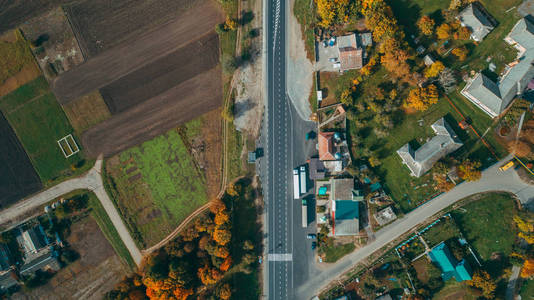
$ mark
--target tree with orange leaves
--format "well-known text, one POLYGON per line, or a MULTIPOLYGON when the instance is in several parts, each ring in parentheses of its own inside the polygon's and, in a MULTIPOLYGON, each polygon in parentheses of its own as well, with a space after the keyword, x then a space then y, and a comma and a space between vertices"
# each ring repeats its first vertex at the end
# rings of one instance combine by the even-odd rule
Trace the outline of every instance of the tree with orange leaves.
POLYGON ((204 285, 209 285, 214 284, 219 280, 220 280, 222 276, 220 272, 216 269, 211 269, 207 264, 203 267, 198 269, 198 270, 197 274, 201 281, 204 285))
POLYGON ((425 88, 417 88, 411 90, 405 104, 408 107, 413 108, 420 111, 424 111, 428 109, 432 105, 438 102, 438 93, 437 89, 435 85, 431 84, 425 88))
POLYGON ((228 271, 232 264, 232 259, 229 255, 219 267, 219 269, 223 272, 224 272, 228 271))
POLYGON ((229 221, 229 217, 227 211, 225 210, 219 210, 216 214, 214 220, 215 224, 218 226, 222 225, 228 222, 229 221))
POLYGON ((231 292, 231 288, 229 284, 227 283, 218 288, 217 295, 221 300, 226 300, 230 299, 232 293, 231 292))
POLYGON ((227 248, 223 247, 217 247, 215 250, 214 254, 216 257, 223 258, 227 258, 229 256, 229 252, 227 248))
POLYGON ((212 236, 215 242, 220 245, 226 245, 231 239, 231 234, 229 230, 225 228, 221 227, 216 227, 214 231, 212 236))
POLYGON ((221 210, 225 210, 226 208, 225 204, 219 199, 215 199, 217 200, 213 200, 210 206, 210 211, 214 214, 215 214, 221 210))
POLYGON ((436 30, 437 37, 440 39, 447 39, 450 37, 452 30, 451 26, 449 24, 443 23, 445 24, 440 25, 436 30))
POLYGON ((176 298, 178 300, 186 300, 189 296, 193 295, 193 289, 186 289, 181 287, 177 287, 177 288, 173 290, 173 294, 176 298))
POLYGON ((460 47, 459 47, 452 50, 452 54, 456 56, 460 61, 464 61, 467 57, 468 53, 468 49, 464 46, 460 47))
POLYGON ((432 35, 433 31, 434 31, 435 21, 427 15, 421 17, 417 23, 417 25, 419 29, 423 34, 428 35, 432 35))
POLYGON ((521 277, 526 278, 530 278, 534 276, 534 259, 529 259, 525 260, 521 270, 521 277))
POLYGON ((435 189, 441 192, 446 192, 450 190, 454 187, 454 183, 453 183, 450 181, 448 181, 446 176, 447 175, 434 173, 433 176, 435 183, 436 181, 435 189))

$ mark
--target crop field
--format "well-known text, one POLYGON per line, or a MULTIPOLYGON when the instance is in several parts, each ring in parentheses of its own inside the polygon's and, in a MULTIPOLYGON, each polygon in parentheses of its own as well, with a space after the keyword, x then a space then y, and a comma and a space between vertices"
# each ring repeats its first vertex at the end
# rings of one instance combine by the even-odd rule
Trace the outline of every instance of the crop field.
POLYGON ((186 45, 159 59, 144 66, 104 87, 100 90, 112 114, 114 114, 125 111, 130 108, 162 93, 170 88, 178 85, 195 76, 214 68, 218 63, 219 57, 218 42, 218 35, 214 32, 204 36, 197 40, 186 45))
POLYGON ((28 195, 41 189, 41 182, 20 142, 18 140, 14 132, 1 112, 0 112, 0 165, 2 166, 0 169, 0 208, 3 208, 28 195))
POLYGON ((95 91, 91 93, 81 97, 64 105, 63 108, 75 131, 80 134, 91 127, 111 117, 111 115, 106 104, 98 91, 95 91))
MULTIPOLYGON (((64 6, 73 25, 74 30, 78 32, 79 42, 90 58, 125 41, 134 39, 140 34, 167 22, 176 17, 188 12, 191 8, 202 5, 210 1, 204 0, 122 0, 117 1, 99 0, 87 0, 76 2, 64 6)), ((203 17, 200 15, 193 15, 195 17, 203 17)))
POLYGON ((221 106, 222 102, 221 73, 219 66, 190 79, 153 98, 148 100, 93 127, 85 132, 82 136, 82 143, 85 153, 90 157, 95 157, 102 153, 108 157, 148 140, 197 117, 221 106))
POLYGON ((171 232, 184 219, 197 208, 206 203, 209 199, 206 190, 206 178, 187 146, 188 143, 198 137, 201 132, 198 128, 198 121, 193 121, 190 126, 185 125, 178 129, 171 130, 164 134, 142 144, 121 153, 108 160, 106 168, 112 178, 113 186, 118 195, 116 199, 119 208, 139 244, 144 247, 155 244, 171 232))
POLYGON ((67 135, 71 134, 73 130, 66 116, 53 95, 49 90, 46 81, 43 77, 39 78, 31 82, 0 99, 0 108, 16 133, 37 172, 43 183, 51 181, 63 175, 64 170, 69 169, 72 164, 77 164, 83 159, 80 153, 73 155, 66 159, 61 150, 57 142, 59 140, 67 135))
POLYGON ((73 1, 71 0, 41 0, 37 1, 19 0, 13 0, 9 1, 3 1, 0 5, 0 34, 19 25, 25 21, 42 13, 47 10, 62 4, 73 1))

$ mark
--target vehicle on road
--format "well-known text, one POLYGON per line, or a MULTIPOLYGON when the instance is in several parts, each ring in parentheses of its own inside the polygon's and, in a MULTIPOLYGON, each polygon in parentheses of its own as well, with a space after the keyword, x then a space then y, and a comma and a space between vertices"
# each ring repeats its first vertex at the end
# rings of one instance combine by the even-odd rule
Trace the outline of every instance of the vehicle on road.
POLYGON ((301 195, 306 193, 307 191, 307 187, 306 172, 306 168, 305 166, 301 166, 300 169, 300 193, 301 195))
POLYGON ((296 200, 300 198, 300 194, 299 175, 299 171, 297 168, 293 170, 293 185, 294 199, 296 200))
POLYGON ((514 162, 513 161, 509 161, 509 162, 499 168, 500 171, 505 171, 509 169, 514 166, 514 162))
POLYGON ((307 211, 307 203, 306 199, 302 199, 302 203, 301 201, 302 207, 302 227, 305 228, 306 228, 308 224, 307 211))
POLYGON ((311 245, 311 249, 314 250, 315 250, 315 249, 317 245, 317 244, 314 240, 311 245))
POLYGON ((316 234, 315 234, 309 233, 311 234, 307 234, 307 239, 314 239, 312 240, 316 239, 316 234))

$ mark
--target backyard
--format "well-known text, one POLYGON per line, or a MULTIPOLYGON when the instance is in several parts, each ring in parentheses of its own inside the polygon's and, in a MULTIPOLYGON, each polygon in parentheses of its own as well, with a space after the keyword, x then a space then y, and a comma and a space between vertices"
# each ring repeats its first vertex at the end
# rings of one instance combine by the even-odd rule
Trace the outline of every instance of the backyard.
POLYGON ((0 99, 0 109, 17 135, 44 185, 48 186, 62 178, 83 171, 89 164, 85 163, 82 151, 66 158, 58 144, 58 140, 74 132, 65 114, 49 89, 47 82, 43 77, 39 77, 0 99))

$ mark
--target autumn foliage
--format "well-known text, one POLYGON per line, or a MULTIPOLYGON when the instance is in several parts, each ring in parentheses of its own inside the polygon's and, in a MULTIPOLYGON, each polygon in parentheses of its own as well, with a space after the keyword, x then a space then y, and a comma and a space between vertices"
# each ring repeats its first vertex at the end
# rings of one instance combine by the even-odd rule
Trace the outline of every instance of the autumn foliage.
POLYGON ((450 36, 452 32, 452 29, 450 25, 445 23, 441 25, 436 29, 436 31, 437 37, 440 39, 448 39, 450 36))
POLYGON ((470 285, 478 288, 482 290, 483 296, 487 298, 493 298, 494 293, 497 286, 488 273, 484 271, 476 271, 471 280, 467 282, 470 285))
POLYGON ((417 23, 417 25, 420 31, 425 35, 432 35, 434 30, 435 22, 433 19, 428 16, 424 15, 426 16, 421 17, 417 23))
POLYGON ((525 260, 521 270, 521 277, 526 278, 530 278, 534 276, 534 259, 527 259, 529 260, 525 260))
POLYGON ((456 56, 460 61, 464 61, 466 58, 468 54, 468 51, 466 47, 464 46, 460 47, 459 47, 452 50, 452 54, 456 56))
POLYGON ((429 78, 436 77, 445 69, 445 67, 442 62, 438 61, 437 61, 434 63, 429 67, 425 70, 425 77, 429 78))
POLYGON ((420 111, 424 111, 430 107, 433 104, 437 103, 439 94, 435 85, 431 84, 425 88, 416 88, 411 90, 406 101, 405 105, 410 108, 413 108, 420 111))
POLYGON ((481 177, 481 172, 479 169, 481 165, 481 163, 480 162, 470 161, 469 159, 465 159, 458 167, 458 174, 461 179, 468 181, 476 181, 480 179, 481 177))

